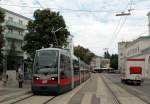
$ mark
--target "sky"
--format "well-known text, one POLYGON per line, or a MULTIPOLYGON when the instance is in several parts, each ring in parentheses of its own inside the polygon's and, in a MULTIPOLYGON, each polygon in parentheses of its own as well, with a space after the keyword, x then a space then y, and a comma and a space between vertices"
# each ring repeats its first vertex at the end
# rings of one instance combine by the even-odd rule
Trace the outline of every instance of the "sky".
POLYGON ((60 13, 64 18, 69 31, 74 36, 73 41, 74 39, 74 44, 75 46, 80 45, 86 48, 88 48, 97 55, 102 56, 107 49, 111 54, 118 53, 118 48, 117 43, 123 41, 131 41, 139 37, 140 36, 145 36, 149 34, 148 31, 148 19, 147 14, 150 10, 150 0, 0 0, 0 7, 4 8, 23 15, 24 16, 31 18, 33 18, 33 13, 36 9, 49 8, 54 11, 60 12, 60 13), (122 12, 129 12, 127 11, 132 8, 131 15, 125 16, 116 16, 116 14, 120 14, 122 12))

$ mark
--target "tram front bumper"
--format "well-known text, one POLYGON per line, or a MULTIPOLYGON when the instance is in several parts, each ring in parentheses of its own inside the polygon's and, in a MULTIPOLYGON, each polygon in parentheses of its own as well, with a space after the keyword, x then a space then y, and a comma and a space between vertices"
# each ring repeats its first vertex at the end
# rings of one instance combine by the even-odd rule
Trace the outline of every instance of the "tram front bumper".
POLYGON ((32 84, 31 88, 33 92, 46 92, 59 93, 60 91, 60 86, 57 84, 50 85, 36 84, 32 84))

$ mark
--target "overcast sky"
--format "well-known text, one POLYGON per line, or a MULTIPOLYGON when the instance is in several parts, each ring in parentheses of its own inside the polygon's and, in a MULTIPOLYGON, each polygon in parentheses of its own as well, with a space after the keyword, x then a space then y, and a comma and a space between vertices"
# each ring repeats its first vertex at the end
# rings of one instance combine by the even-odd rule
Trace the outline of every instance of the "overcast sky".
POLYGON ((74 37, 74 44, 75 46, 80 45, 90 49, 93 52, 98 55, 102 56, 105 50, 103 49, 108 48, 110 49, 108 49, 110 53, 116 53, 118 52, 117 48, 117 42, 124 41, 130 41, 135 39, 140 36, 147 35, 148 35, 148 24, 147 13, 149 12, 150 8, 150 0, 0 0, 0 6, 4 8, 21 14, 28 17, 32 18, 33 12, 35 10, 39 8, 50 8, 54 11, 59 11, 64 18, 69 30, 74 37), (123 16, 121 17, 115 16, 116 13, 119 13, 123 11, 126 11, 131 8, 135 10, 131 11, 131 15, 126 17, 127 16, 123 16))

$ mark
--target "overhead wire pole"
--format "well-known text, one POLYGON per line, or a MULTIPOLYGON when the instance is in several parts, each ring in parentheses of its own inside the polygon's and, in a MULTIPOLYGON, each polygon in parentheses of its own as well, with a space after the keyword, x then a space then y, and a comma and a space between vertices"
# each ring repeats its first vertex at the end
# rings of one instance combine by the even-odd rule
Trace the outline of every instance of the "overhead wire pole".
MULTIPOLYGON (((115 35, 111 38, 111 41, 108 45, 108 50, 114 42, 115 41, 114 36, 116 38, 119 33, 124 25, 126 21, 128 16, 132 14, 129 12, 133 10, 132 7, 132 0, 129 1, 131 2, 127 4, 130 5, 130 6, 127 13, 123 12, 116 14, 116 16, 122 16, 120 17, 125 16, 126 16, 124 20, 117 31, 115 30, 113 34, 115 35)), ((127 5, 127 7, 128 7, 128 6, 127 5)), ((116 27, 116 29, 117 29, 117 28, 116 27)))

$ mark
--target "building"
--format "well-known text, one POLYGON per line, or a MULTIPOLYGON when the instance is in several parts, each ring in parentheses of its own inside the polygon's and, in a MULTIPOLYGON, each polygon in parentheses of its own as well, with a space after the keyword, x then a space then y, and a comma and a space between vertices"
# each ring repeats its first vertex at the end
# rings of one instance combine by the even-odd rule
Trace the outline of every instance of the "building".
MULTIPOLYGON (((3 31, 4 37, 4 39, 5 43, 3 48, 2 50, 4 51, 2 51, 5 57, 7 57, 8 53, 11 48, 12 44, 14 44, 17 58, 17 63, 21 63, 23 61, 25 54, 22 49, 21 47, 23 46, 23 42, 24 42, 23 40, 26 32, 27 32, 26 28, 27 28, 26 26, 29 20, 32 20, 29 18, 25 17, 21 15, 5 9, 0 7, 1 10, 5 13, 5 17, 4 20, 5 20, 3 24, 5 28, 4 33, 3 31)), ((14 77, 16 71, 11 69, 6 68, 5 67, 5 71, 6 71, 10 80, 11 81, 12 81, 16 79, 16 77, 14 77), (6 70, 7 69, 7 72, 6 70)))
POLYGON ((126 60, 130 58, 141 59, 145 59, 145 61, 143 73, 145 78, 150 78, 150 36, 145 36, 141 37, 138 37, 140 38, 133 40, 135 41, 129 42, 120 42, 118 43, 119 57, 119 64, 118 66, 121 72, 125 72, 124 71, 126 68, 126 60))
POLYGON ((148 18, 148 24, 149 36, 150 34, 150 12, 147 14, 148 18))
POLYGON ((149 35, 147 36, 143 36, 136 39, 132 41, 126 42, 119 42, 118 45, 118 57, 119 55, 118 59, 119 63, 118 61, 118 67, 122 73, 123 71, 124 73, 124 69, 125 70, 127 66, 126 64, 126 60, 130 58, 140 59, 144 59, 145 60, 144 63, 144 68, 143 73, 145 78, 150 78, 150 11, 147 16, 148 16, 149 23, 148 27, 149 25, 148 29, 149 27, 149 35))
POLYGON ((119 42, 118 45, 118 68, 120 72, 124 72, 123 71, 125 67, 126 55, 126 49, 128 45, 130 42, 119 42))
POLYGON ((18 62, 22 61, 24 57, 24 53, 21 48, 23 44, 23 39, 25 35, 26 31, 27 33, 26 28, 26 26, 29 20, 32 20, 29 18, 25 17, 21 15, 5 9, 1 8, 0 8, 3 12, 4 10, 5 16, 5 21, 3 25, 5 26, 5 28, 4 33, 3 31, 5 43, 3 49, 3 54, 7 56, 8 52, 10 49, 13 42, 14 42, 15 48, 16 46, 17 58, 18 62))
POLYGON ((105 71, 109 69, 111 69, 110 66, 110 59, 106 59, 102 57, 98 56, 97 56, 93 58, 90 64, 91 67, 93 71, 94 70, 95 70, 99 72, 105 71))
POLYGON ((71 53, 71 55, 74 55, 74 48, 73 39, 73 35, 70 35, 67 40, 68 44, 66 48, 69 49, 70 49, 71 53))

